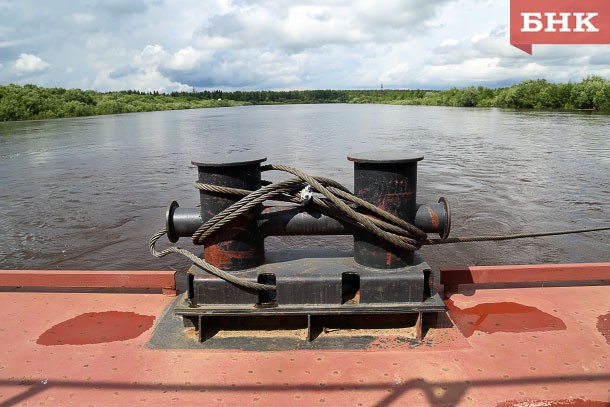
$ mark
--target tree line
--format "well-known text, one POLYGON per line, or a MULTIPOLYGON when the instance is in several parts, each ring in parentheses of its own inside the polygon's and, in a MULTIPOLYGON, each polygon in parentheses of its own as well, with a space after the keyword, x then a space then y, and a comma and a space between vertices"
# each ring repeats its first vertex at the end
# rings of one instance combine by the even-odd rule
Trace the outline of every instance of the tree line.
POLYGON ((214 100, 206 99, 194 100, 156 92, 146 93, 135 91, 109 92, 98 92, 89 90, 54 88, 45 88, 32 85, 21 86, 12 84, 7 86, 0 86, 0 121, 7 121, 75 117, 153 111, 234 106, 240 104, 229 100, 214 100))
POLYGON ((610 81, 599 76, 590 76, 577 83, 551 83, 543 79, 527 80, 509 87, 493 89, 481 86, 443 90, 317 90, 285 91, 237 91, 227 92, 219 90, 210 91, 176 92, 168 94, 156 92, 143 92, 132 90, 117 92, 99 92, 88 90, 39 87, 35 85, 0 85, 0 121, 7 121, 87 116, 137 112, 262 104, 360 103, 372 103, 466 107, 494 107, 520 109, 559 110, 587 110, 610 112, 610 81))

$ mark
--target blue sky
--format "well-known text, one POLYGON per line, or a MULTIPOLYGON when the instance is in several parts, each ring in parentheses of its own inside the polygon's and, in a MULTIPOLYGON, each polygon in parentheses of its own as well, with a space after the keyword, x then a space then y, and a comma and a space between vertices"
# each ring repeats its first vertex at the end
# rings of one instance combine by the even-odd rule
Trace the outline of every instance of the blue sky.
POLYGON ((0 0, 0 84, 16 83, 107 91, 130 89, 167 92, 176 90, 205 89, 245 90, 262 89, 375 89, 383 83, 385 88, 415 88, 442 89, 454 86, 504 86, 532 78, 544 78, 552 82, 576 81, 593 74, 610 77, 610 45, 535 45, 533 57, 509 45, 509 0, 314 0, 301 2, 285 0, 193 0, 175 1, 153 0, 57 0, 48 2, 29 0, 0 0))

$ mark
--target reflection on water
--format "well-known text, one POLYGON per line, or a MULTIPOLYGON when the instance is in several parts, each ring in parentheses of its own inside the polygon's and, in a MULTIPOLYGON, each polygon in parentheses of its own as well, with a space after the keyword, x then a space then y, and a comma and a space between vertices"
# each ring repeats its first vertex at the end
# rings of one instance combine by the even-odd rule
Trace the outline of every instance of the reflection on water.
MULTIPOLYGON (((0 268, 17 269, 163 269, 187 266, 180 257, 153 258, 147 252, 148 237, 164 225, 165 208, 174 199, 184 206, 194 206, 199 199, 191 185, 197 174, 190 162, 198 157, 248 151, 268 157, 268 162, 291 164, 314 174, 332 177, 352 188, 352 164, 345 159, 348 154, 368 150, 390 149, 425 155, 419 166, 419 202, 436 202, 440 195, 447 197, 453 206, 453 236, 511 233, 596 226, 610 221, 610 117, 600 115, 503 111, 496 109, 467 109, 435 107, 368 105, 290 105, 245 107, 147 113, 60 120, 0 124, 0 154, 2 187, 0 191, 0 268)), ((424 248, 423 254, 432 266, 491 264, 594 262, 610 261, 610 236, 604 232, 590 234, 496 243, 476 243, 424 248)), ((346 237, 295 237, 288 239, 269 238, 266 247, 278 251, 288 247, 337 247, 350 250, 351 240, 346 237)), ((268 179, 277 180, 284 175, 269 174, 268 179)), ((193 248, 185 238, 179 244, 193 248)))

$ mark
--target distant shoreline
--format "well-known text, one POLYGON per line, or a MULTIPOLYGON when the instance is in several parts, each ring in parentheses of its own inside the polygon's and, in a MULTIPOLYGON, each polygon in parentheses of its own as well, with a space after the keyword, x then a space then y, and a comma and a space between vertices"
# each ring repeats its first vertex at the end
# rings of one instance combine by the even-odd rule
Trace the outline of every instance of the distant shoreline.
POLYGON ((610 81, 598 76, 590 76, 577 83, 550 83, 543 79, 527 80, 509 87, 493 89, 484 87, 453 88, 446 90, 406 90, 390 89, 368 90, 313 90, 291 91, 242 91, 226 92, 218 90, 213 91, 160 93, 148 93, 136 91, 100 92, 89 90, 38 87, 34 85, 0 85, 0 121, 11 121, 79 117, 126 113, 253 105, 346 103, 353 104, 378 104, 508 108, 561 111, 589 111, 610 113, 610 81))

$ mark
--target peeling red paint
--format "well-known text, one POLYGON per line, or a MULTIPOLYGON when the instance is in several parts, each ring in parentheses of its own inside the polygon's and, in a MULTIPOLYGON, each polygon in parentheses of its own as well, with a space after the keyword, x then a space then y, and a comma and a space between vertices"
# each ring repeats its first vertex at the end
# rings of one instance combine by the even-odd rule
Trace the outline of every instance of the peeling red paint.
POLYGON ((580 399, 547 400, 514 400, 502 402, 496 405, 499 407, 569 407, 567 406, 576 407, 608 407, 610 404, 607 402, 586 400, 578 398, 580 399))
POLYGON ((204 245, 204 256, 207 262, 225 271, 230 271, 241 270, 258 266, 264 262, 264 244, 262 239, 258 235, 254 218, 254 214, 249 213, 242 215, 235 219, 231 226, 223 228, 206 239, 204 245))
POLYGON ((431 223, 434 228, 438 228, 440 223, 439 216, 432 210, 433 209, 429 207, 427 208, 426 208, 431 220, 431 223))
POLYGON ((142 315, 131 312, 108 311, 96 313, 92 312, 83 314, 54 326, 42 334, 38 339, 36 343, 40 345, 50 346, 55 345, 76 345, 93 344, 127 340, 135 338, 151 328, 155 320, 155 316, 142 315))
POLYGON ((498 332, 512 332, 516 333, 521 332, 565 330, 566 326, 562 320, 558 318, 533 307, 511 302, 487 303, 477 305, 473 307, 463 309, 457 308, 451 299, 446 301, 451 318, 455 324, 466 337, 470 337, 475 331, 485 332, 490 334, 498 332))
POLYGON ((392 264, 393 257, 392 252, 388 251, 387 254, 386 261, 386 265, 389 266, 392 264))
POLYGON ((205 259, 211 264, 223 270, 230 271, 240 267, 236 267, 235 264, 244 261, 253 261, 257 259, 264 258, 264 253, 259 250, 254 249, 252 250, 243 250, 239 251, 235 250, 225 250, 219 245, 205 247, 205 259))
POLYGON ((610 345, 610 311, 609 313, 602 315, 601 314, 598 318, 597 324, 596 326, 598 330, 605 338, 607 343, 610 345))

